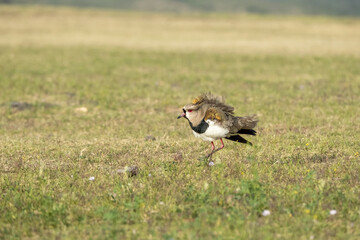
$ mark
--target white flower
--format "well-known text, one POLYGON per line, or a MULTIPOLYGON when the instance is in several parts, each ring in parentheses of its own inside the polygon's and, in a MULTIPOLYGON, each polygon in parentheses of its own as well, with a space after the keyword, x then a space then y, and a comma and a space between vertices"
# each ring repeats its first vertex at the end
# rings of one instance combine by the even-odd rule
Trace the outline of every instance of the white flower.
POLYGON ((210 161, 212 162, 209 162, 209 166, 214 166, 215 165, 214 162, 210 161))
POLYGON ((269 216, 271 212, 269 211, 271 210, 265 210, 262 212, 262 216, 269 216))
POLYGON ((338 213, 337 212, 336 210, 331 210, 329 211, 330 215, 334 215, 338 213))
POLYGON ((88 180, 93 181, 95 180, 95 177, 91 176, 88 180))
POLYGON ((150 177, 153 175, 150 173, 147 175, 150 177))

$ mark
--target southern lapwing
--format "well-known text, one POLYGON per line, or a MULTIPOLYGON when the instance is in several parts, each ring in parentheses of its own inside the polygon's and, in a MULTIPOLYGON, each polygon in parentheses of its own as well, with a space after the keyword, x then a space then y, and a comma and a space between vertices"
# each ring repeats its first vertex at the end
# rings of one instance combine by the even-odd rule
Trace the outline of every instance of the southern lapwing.
POLYGON ((192 129, 195 136, 205 141, 211 142, 212 150, 205 158, 211 158, 214 153, 224 148, 224 144, 222 138, 229 140, 252 145, 253 144, 239 135, 241 134, 256 135, 256 131, 252 129, 257 125, 258 119, 256 115, 241 117, 234 116, 234 109, 232 106, 225 104, 222 97, 215 96, 210 93, 199 96, 193 99, 191 103, 184 106, 182 114, 178 116, 178 120, 183 117, 187 119, 192 129), (221 147, 215 149, 214 141, 220 139, 221 143, 221 147))

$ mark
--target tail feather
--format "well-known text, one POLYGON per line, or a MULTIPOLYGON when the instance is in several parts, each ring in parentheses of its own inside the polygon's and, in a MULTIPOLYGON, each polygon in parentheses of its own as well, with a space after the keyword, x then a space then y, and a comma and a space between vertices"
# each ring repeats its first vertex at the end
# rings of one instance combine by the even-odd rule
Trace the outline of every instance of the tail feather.
POLYGON ((233 141, 242 143, 252 145, 252 143, 248 141, 239 135, 233 135, 229 137, 226 137, 226 139, 233 141))
POLYGON ((256 136, 257 132, 255 130, 251 129, 242 129, 240 130, 236 133, 242 134, 246 134, 256 136))

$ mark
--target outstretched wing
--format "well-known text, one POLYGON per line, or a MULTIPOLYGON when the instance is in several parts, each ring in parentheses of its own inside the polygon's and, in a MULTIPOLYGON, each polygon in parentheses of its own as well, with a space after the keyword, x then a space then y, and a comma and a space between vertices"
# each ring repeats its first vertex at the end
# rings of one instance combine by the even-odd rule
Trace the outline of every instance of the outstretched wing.
POLYGON ((212 95, 211 93, 205 93, 207 94, 203 94, 197 97, 192 100, 192 104, 197 105, 203 104, 207 104, 211 106, 209 107, 213 107, 218 109, 227 114, 233 115, 234 113, 234 108, 231 106, 227 104, 225 104, 224 99, 221 97, 212 95))

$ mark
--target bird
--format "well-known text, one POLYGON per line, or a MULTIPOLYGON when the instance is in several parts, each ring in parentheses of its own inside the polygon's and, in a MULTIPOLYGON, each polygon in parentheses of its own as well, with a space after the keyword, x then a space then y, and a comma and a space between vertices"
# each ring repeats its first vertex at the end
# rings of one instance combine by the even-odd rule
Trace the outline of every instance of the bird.
POLYGON ((204 93, 192 99, 191 103, 185 105, 182 109, 183 113, 178 116, 177 119, 183 118, 187 119, 195 137, 199 138, 205 141, 211 142, 211 152, 204 157, 212 159, 211 158, 214 153, 224 148, 223 138, 228 140, 251 145, 253 144, 239 134, 244 134, 256 136, 257 133, 254 129, 259 121, 257 115, 253 115, 242 117, 234 116, 234 107, 231 106, 225 103, 224 98, 220 96, 216 96, 211 93, 204 93), (221 144, 219 148, 215 149, 214 141, 220 140, 221 144))

